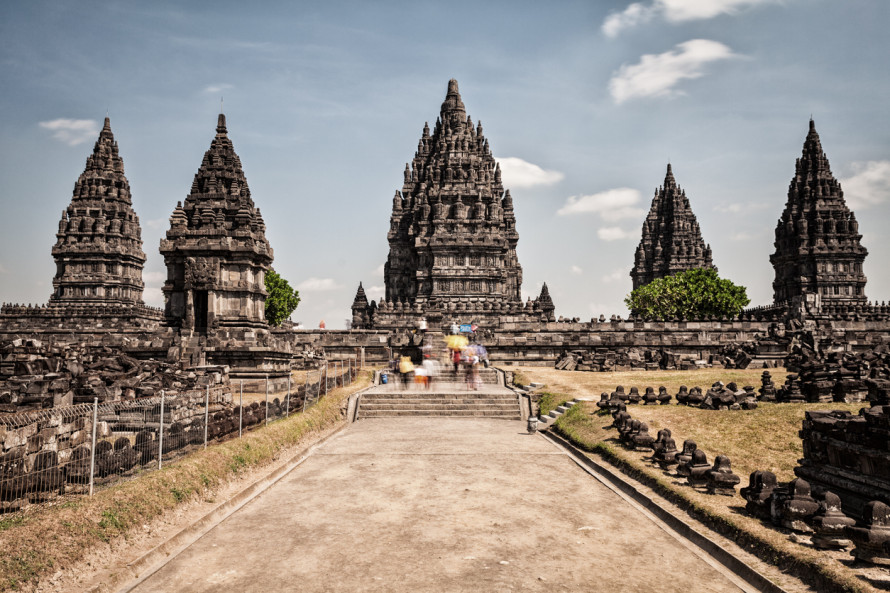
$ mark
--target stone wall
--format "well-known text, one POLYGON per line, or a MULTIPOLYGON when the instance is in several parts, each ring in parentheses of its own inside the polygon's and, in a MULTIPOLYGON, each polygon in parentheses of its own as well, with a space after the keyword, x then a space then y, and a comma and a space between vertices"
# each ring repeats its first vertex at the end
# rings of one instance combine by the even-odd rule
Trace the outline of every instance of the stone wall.
POLYGON ((795 468, 795 473, 809 482, 815 487, 830 490, 842 498, 845 512, 860 516, 866 503, 875 500, 890 505, 890 380, 868 380, 869 399, 873 405, 869 408, 864 408, 856 415, 841 411, 808 411, 799 435, 803 440, 804 456, 799 467, 795 468))

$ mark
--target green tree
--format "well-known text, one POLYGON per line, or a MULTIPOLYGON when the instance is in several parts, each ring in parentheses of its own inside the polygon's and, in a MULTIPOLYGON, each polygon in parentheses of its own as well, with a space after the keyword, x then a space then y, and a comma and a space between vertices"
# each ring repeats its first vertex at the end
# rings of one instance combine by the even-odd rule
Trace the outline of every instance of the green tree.
POLYGON ((750 303, 745 287, 736 285, 727 279, 721 279, 714 269, 697 268, 655 280, 631 292, 625 299, 625 304, 636 315, 652 318, 680 318, 691 319, 711 316, 720 317, 735 317, 750 303))
POLYGON ((279 326, 297 307, 300 302, 299 292, 291 287, 287 280, 270 268, 265 275, 265 287, 268 294, 265 303, 265 316, 268 323, 273 326, 279 326))

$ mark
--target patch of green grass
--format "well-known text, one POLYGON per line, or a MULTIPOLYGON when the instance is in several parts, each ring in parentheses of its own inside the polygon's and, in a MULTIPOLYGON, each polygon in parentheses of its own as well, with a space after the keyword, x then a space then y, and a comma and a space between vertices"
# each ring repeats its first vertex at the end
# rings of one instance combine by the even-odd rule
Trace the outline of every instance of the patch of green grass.
POLYGON ((530 383, 529 378, 522 372, 514 369, 513 374, 513 384, 520 387, 527 387, 530 383))
POLYGON ((27 518, 23 515, 15 515, 7 518, 0 519, 0 531, 4 531, 13 527, 24 524, 27 518))
POLYGON ((539 406, 539 416, 547 415, 549 412, 566 403, 570 398, 561 394, 556 394, 546 391, 540 393, 539 406))

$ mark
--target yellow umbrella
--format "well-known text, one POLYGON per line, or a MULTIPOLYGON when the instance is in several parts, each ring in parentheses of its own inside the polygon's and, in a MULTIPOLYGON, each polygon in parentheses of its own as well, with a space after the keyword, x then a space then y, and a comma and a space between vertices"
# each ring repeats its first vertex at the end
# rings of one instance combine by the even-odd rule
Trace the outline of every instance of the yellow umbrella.
POLYGON ((446 343, 448 348, 454 350, 460 350, 464 348, 468 343, 467 337, 460 335, 450 335, 446 337, 446 343))

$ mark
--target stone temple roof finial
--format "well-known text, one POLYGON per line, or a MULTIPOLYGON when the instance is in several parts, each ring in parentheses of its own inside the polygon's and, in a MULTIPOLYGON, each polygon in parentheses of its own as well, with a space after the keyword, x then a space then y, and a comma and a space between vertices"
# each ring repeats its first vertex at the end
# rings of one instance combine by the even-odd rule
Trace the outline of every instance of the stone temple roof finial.
POLYGON ((227 134, 226 123, 226 119, 224 114, 220 113, 218 117, 218 122, 216 130, 217 134, 227 134))

